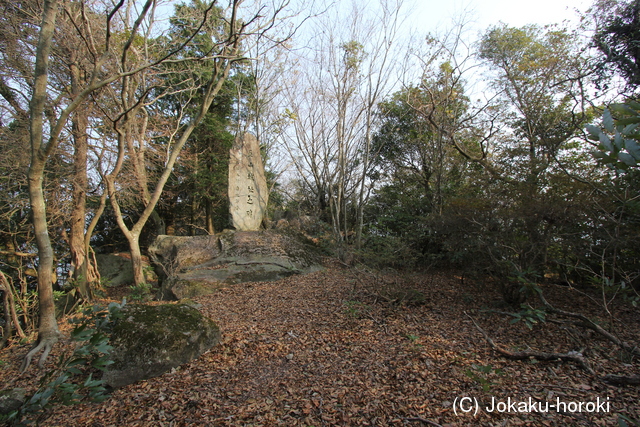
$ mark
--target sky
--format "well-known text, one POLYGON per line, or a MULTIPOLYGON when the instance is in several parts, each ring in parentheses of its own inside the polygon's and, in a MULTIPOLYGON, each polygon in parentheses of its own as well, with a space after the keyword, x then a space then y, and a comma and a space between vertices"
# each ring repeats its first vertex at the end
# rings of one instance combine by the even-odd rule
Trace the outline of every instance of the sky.
POLYGON ((593 3, 588 0, 475 0, 414 0, 415 10, 411 15, 410 20, 414 26, 432 31, 438 28, 444 29, 451 26, 452 19, 464 12, 468 12, 473 20, 472 24, 479 32, 488 27, 501 21, 516 27, 534 23, 541 24, 549 24, 558 23, 566 19, 577 20, 576 8, 583 12, 593 3))

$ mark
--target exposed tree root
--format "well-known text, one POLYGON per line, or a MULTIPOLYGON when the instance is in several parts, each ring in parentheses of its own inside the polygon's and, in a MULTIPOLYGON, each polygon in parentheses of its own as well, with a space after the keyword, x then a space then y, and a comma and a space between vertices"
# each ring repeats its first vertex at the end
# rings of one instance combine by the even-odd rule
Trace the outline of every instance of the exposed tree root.
POLYGON ((46 337, 40 337, 36 345, 28 352, 23 361, 21 368, 21 372, 25 372, 30 365, 33 358, 39 351, 43 350, 43 352, 39 359, 38 364, 39 367, 42 368, 53 347, 58 340, 58 335, 46 337))
POLYGON ((533 358, 537 360, 549 361, 556 360, 560 360, 573 362, 577 364, 592 375, 595 375, 595 371, 590 366, 586 358, 578 352, 558 353, 550 353, 534 351, 527 351, 513 352, 506 349, 495 343, 489 336, 475 321, 470 315, 464 312, 466 316, 470 318, 474 325, 493 349, 502 355, 512 360, 524 360, 533 358))

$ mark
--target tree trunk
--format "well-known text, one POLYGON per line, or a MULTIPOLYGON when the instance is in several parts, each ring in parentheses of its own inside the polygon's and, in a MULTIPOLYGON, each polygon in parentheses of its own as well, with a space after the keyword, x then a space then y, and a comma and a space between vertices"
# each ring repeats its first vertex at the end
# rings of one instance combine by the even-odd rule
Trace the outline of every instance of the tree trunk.
POLYGON ((38 326, 38 344, 27 355, 23 364, 23 370, 29 366, 32 357, 39 351, 44 348, 44 352, 38 365, 42 366, 53 346, 58 340, 59 334, 53 297, 53 250, 47 229, 47 220, 46 207, 42 183, 44 172, 44 160, 39 158, 32 162, 28 175, 29 187, 29 195, 31 202, 31 211, 36 241, 38 248, 38 298, 40 305, 40 322, 38 326))
POLYGON ((208 235, 213 235, 215 234, 215 230, 213 220, 213 208, 211 200, 209 198, 205 198, 206 221, 206 226, 208 235))
MULTIPOLYGON (((106 178, 109 196, 119 228, 127 238, 130 246, 132 266, 134 271, 134 281, 136 285, 144 283, 139 238, 143 228, 151 216, 159 201, 165 185, 171 174, 177 159, 181 151, 195 128, 199 124, 223 86, 228 77, 233 63, 241 59, 240 46, 241 36, 244 26, 236 27, 236 13, 241 1, 236 0, 232 1, 232 17, 228 37, 221 48, 219 58, 214 60, 212 64, 212 73, 205 85, 204 92, 197 108, 197 112, 184 127, 179 137, 167 153, 164 165, 152 191, 147 193, 148 197, 143 194, 145 206, 138 219, 131 229, 126 224, 117 199, 118 195, 116 184, 116 180, 122 168, 126 153, 133 158, 134 168, 138 167, 135 178, 144 192, 149 187, 144 170, 145 164, 141 162, 135 165, 136 157, 135 147, 130 144, 133 130, 130 121, 136 120, 131 108, 133 104, 139 104, 142 98, 138 99, 133 96, 129 99, 129 91, 130 77, 124 77, 122 83, 122 89, 120 93, 123 103, 120 107, 123 114, 119 121, 114 123, 115 129, 118 134, 118 151, 116 163, 111 173, 106 178)), ((136 136, 142 138, 146 137, 146 114, 143 130, 138 129, 136 136)), ((124 62, 127 55, 123 55, 124 62)))
POLYGON ((366 117, 366 124, 365 147, 363 155, 363 169, 362 173, 359 192, 356 219, 356 225, 355 246, 357 250, 362 249, 362 242, 364 211, 366 184, 366 177, 369 166, 369 158, 372 142, 372 127, 371 112, 367 110, 366 117))
MULTIPOLYGON (((88 254, 85 248, 86 194, 88 186, 87 165, 88 141, 87 131, 88 123, 88 113, 86 108, 79 108, 74 113, 72 120, 72 132, 74 143, 74 178, 72 184, 72 206, 69 242, 71 258, 71 264, 73 271, 73 279, 81 296, 86 300, 90 300, 92 296, 88 275, 88 254)), ((77 66, 73 61, 75 55, 72 55, 72 63, 70 67, 72 94, 75 98, 79 92, 79 76, 80 72, 77 66)))
POLYGON ((126 238, 128 238, 130 249, 131 260, 133 272, 134 284, 137 285, 142 284, 146 282, 143 271, 142 260, 142 256, 139 243, 139 234, 132 233, 126 238))
POLYGON ((31 161, 28 173, 28 183, 35 237, 38 249, 38 291, 40 316, 39 320, 38 343, 25 357, 22 367, 23 371, 27 369, 34 355, 41 350, 44 350, 39 362, 39 366, 43 365, 52 347, 57 341, 59 337, 59 332, 55 315, 52 280, 53 262, 54 258, 52 246, 47 227, 46 204, 43 189, 44 170, 46 161, 54 147, 43 144, 43 115, 46 103, 49 59, 58 6, 58 2, 54 0, 44 0, 43 18, 36 53, 36 57, 33 92, 30 105, 30 127, 31 161))

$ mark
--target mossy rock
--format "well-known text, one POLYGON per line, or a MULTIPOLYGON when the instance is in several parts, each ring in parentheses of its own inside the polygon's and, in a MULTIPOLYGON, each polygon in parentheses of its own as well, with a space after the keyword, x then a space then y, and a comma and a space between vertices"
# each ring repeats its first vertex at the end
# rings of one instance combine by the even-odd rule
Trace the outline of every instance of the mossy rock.
POLYGON ((227 285, 249 282, 274 281, 296 274, 307 273, 313 271, 313 267, 304 270, 300 270, 290 265, 283 264, 281 259, 279 263, 271 262, 264 257, 240 258, 240 257, 225 258, 228 263, 221 268, 211 270, 206 268, 190 270, 167 279, 160 290, 160 298, 166 300, 180 300, 184 298, 192 298, 213 293, 227 285))
POLYGON ((18 410, 24 403, 26 399, 25 396, 27 391, 23 388, 14 388, 0 391, 0 415, 7 415, 14 411, 18 410))
POLYGON ((224 284, 219 280, 201 276, 197 271, 192 275, 188 273, 173 277, 166 282, 160 291, 160 298, 166 300, 181 300, 187 298, 194 298, 203 295, 211 294, 221 288, 224 284))
POLYGON ((153 306, 145 305, 127 305, 122 312, 123 316, 115 325, 109 342, 114 348, 110 356, 114 362, 104 374, 103 379, 109 387, 117 388, 141 380, 158 376, 176 367, 195 359, 220 341, 221 335, 218 327, 213 321, 203 316, 198 310, 187 304, 178 303, 153 306))

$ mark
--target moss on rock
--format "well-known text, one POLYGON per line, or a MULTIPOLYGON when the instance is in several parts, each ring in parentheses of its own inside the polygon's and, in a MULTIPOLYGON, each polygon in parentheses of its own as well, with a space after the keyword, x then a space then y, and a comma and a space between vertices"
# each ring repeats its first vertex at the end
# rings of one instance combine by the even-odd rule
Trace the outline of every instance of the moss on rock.
POLYGON ((219 342, 221 334, 217 325, 194 308, 186 304, 166 304, 157 306, 139 305, 128 305, 122 311, 123 316, 114 327, 110 342, 113 347, 112 358, 114 362, 105 373, 103 378, 110 387, 120 387, 141 380, 157 376, 175 367, 193 360, 219 342))

